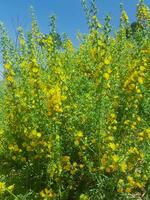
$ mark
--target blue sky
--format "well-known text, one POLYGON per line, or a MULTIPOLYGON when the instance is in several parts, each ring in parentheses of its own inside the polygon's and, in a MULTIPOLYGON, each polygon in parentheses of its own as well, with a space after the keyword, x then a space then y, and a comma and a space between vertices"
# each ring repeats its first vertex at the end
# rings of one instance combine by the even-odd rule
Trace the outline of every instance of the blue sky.
MULTIPOLYGON (((16 28, 21 25, 27 31, 30 27, 30 14, 29 10, 31 5, 34 7, 41 31, 48 34, 49 28, 49 16, 52 14, 56 14, 57 18, 57 27, 58 32, 63 33, 67 33, 68 35, 75 44, 77 44, 76 40, 76 36, 77 32, 86 33, 88 30, 84 13, 82 7, 81 0, 0 0, 0 21, 4 22, 4 23, 8 30, 10 36, 15 40, 16 34, 16 28)), ((131 22, 135 21, 135 17, 136 5, 138 2, 138 0, 97 0, 97 6, 99 10, 98 16, 101 22, 104 23, 104 18, 106 14, 110 14, 112 18, 111 23, 114 29, 118 29, 117 28, 119 24, 120 10, 120 2, 124 3, 124 6, 128 13, 131 22)), ((150 4, 150 0, 145 0, 145 4, 150 4)), ((0 63, 1 61, 1 55, 0 57, 0 63)), ((91 0, 87 0, 88 2, 91 0)))
MULTIPOLYGON (((56 14, 57 18, 57 22, 58 32, 63 33, 67 33, 68 35, 75 44, 77 44, 76 40, 76 36, 77 32, 85 33, 88 31, 84 13, 82 7, 81 0, 0 0, 0 21, 3 21, 8 30, 10 36, 15 40, 16 32, 16 28, 21 25, 27 31, 30 27, 30 14, 29 9, 31 5, 34 7, 41 31, 48 34, 49 28, 49 16, 52 14, 56 14)), ((132 23, 135 19, 136 4, 138 3, 138 0, 97 0, 97 6, 99 10, 98 16, 101 22, 104 23, 104 18, 106 14, 110 14, 112 18, 111 23, 114 29, 118 28, 119 23, 120 11, 120 2, 124 3, 124 6, 128 13, 128 15, 132 23)), ((145 4, 150 4, 150 0, 145 0, 145 4)), ((88 2, 91 0, 87 0, 88 2)), ((0 60, 1 62, 1 57, 0 60)))
MULTIPOLYGON (((79 31, 83 33, 87 32, 87 26, 83 10, 81 4, 81 0, 0 0, 0 20, 4 22, 11 36, 14 37, 16 33, 15 30, 17 26, 22 25, 24 28, 26 30, 30 28, 30 18, 29 9, 31 5, 35 8, 36 13, 39 24, 42 31, 46 33, 49 29, 48 30, 49 19, 49 15, 55 13, 57 16, 57 21, 58 31, 61 33, 66 32, 74 42, 76 38, 76 33, 79 31)), ((109 13, 111 14, 112 18, 111 22, 114 28, 118 28, 117 27, 119 23, 120 9, 120 2, 123 2, 126 10, 127 10, 131 21, 135 21, 135 15, 136 5, 138 2, 138 0, 97 0, 97 4, 99 11, 99 17, 102 23, 103 22, 105 15, 109 13)), ((145 0, 146 4, 150 3, 150 0, 145 0)))

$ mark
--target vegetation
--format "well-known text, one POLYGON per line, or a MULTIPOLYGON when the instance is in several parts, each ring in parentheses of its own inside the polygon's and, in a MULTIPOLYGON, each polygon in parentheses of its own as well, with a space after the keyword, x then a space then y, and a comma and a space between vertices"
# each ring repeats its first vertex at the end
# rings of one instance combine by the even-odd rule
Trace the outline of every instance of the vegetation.
POLYGON ((24 35, 22 28, 18 27, 19 37, 19 44, 16 46, 9 37, 2 23, 0 29, 1 52, 3 57, 4 77, 3 84, 0 95, 0 162, 0 199, 11 200, 30 200, 34 199, 55 200, 133 200, 150 200, 150 114, 150 71, 149 67, 150 59, 150 11, 143 1, 138 2, 136 17, 137 15, 136 30, 131 26, 123 6, 121 8, 120 28, 113 36, 111 32, 110 19, 108 15, 103 26, 97 18, 97 9, 93 0, 89 9, 85 0, 83 4, 89 28, 89 34, 77 34, 81 44, 75 49, 72 43, 66 36, 61 36, 56 32, 55 23, 55 17, 51 18, 51 29, 50 34, 46 35, 40 32, 33 10, 32 13, 32 28, 30 32, 24 35))

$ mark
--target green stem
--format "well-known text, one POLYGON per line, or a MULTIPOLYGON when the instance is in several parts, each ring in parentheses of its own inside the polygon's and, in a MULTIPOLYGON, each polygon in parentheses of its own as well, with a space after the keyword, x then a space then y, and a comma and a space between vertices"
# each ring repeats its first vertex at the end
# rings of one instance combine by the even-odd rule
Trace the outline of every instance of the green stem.
POLYGON ((19 200, 17 196, 12 193, 11 191, 6 188, 5 190, 15 198, 15 200, 19 200))

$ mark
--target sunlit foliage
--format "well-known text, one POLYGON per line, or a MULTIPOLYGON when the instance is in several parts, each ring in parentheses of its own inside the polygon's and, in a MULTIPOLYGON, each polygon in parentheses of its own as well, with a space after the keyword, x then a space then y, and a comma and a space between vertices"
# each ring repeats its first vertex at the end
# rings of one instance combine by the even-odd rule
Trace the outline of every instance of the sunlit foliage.
POLYGON ((83 4, 89 27, 89 33, 85 35, 78 34, 80 44, 77 49, 66 36, 60 36, 55 30, 54 22, 56 18, 52 17, 52 32, 46 35, 40 32, 35 16, 32 10, 32 29, 26 36, 21 27, 18 28, 19 38, 17 47, 10 39, 3 25, 0 26, 1 36, 1 50, 3 58, 4 77, 3 82, 3 88, 0 95, 0 145, 0 198, 8 200, 15 199, 73 200, 85 200, 150 199, 150 193, 150 114, 150 65, 150 30, 150 12, 147 6, 141 0, 137 8, 137 23, 134 32, 130 25, 127 14, 121 5, 120 28, 115 34, 111 34, 110 17, 106 17, 104 26, 99 22, 94 0, 90 11, 84 0, 83 4))

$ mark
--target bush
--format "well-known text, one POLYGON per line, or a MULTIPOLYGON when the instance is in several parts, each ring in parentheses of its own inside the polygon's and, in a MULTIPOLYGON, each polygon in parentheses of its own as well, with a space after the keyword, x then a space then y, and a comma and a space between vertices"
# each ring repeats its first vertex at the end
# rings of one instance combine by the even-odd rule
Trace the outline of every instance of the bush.
MULTIPOLYGON (((0 101, 1 106, 0 115, 0 139, 1 143, 0 154, 1 163, 0 170, 0 199, 51 199, 55 200, 60 199, 64 200, 77 199, 81 200, 136 199, 150 199, 150 193, 150 160, 149 156, 150 152, 149 101, 149 81, 150 43, 149 39, 150 13, 147 6, 141 1, 137 7, 137 21, 140 27, 133 33, 130 27, 126 13, 122 6, 122 12, 120 28, 115 35, 111 35, 110 18, 106 16, 106 23, 102 27, 95 14, 94 0, 90 16, 85 8, 89 25, 89 33, 85 35, 79 34, 80 45, 76 50, 68 37, 63 37, 56 33, 55 28, 50 34, 46 35, 40 32, 32 10, 32 30, 25 37, 21 27, 19 27, 19 43, 16 47, 8 36, 5 29, 1 23, 1 48, 3 57, 4 77, 0 101), (128 28, 128 38, 125 32, 128 28)), ((54 29, 54 17, 52 25, 54 29)), ((83 6, 87 8, 84 1, 83 6)))

